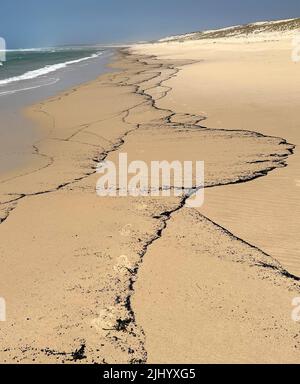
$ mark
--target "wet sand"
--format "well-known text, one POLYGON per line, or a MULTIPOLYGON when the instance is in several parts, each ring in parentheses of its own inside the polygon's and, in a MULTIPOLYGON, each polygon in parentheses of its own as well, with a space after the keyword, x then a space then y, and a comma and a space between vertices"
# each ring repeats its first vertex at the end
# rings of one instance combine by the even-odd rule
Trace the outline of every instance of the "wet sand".
POLYGON ((186 58, 167 60, 121 52, 113 66, 120 69, 29 108, 27 114, 48 133, 34 148, 34 160, 26 170, 19 170, 10 179, 0 183, 0 291, 7 304, 7 321, 0 325, 0 361, 5 362, 65 363, 238 362, 299 362, 299 325, 291 320, 291 300, 300 294, 300 283, 273 258, 234 236, 193 209, 185 207, 185 197, 99 198, 96 193, 97 176, 96 167, 100 160, 116 160, 119 153, 128 153, 129 159, 150 160, 206 160, 206 189, 223 188, 228 184, 245 182, 262 177, 267 178, 288 162, 294 147, 283 139, 240 130, 200 128, 201 110, 194 114, 183 114, 184 110, 161 106, 180 89, 169 85, 182 72, 196 64, 186 58))

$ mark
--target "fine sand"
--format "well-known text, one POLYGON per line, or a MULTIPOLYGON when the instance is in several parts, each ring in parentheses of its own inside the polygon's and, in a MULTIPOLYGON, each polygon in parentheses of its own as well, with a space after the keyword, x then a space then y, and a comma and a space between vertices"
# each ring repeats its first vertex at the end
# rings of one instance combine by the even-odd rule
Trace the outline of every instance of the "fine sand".
MULTIPOLYGON (((43 128, 44 139, 36 142, 30 167, 15 172, 2 179, 0 185, 0 294, 7 302, 7 321, 0 324, 0 362, 13 362, 154 363, 299 362, 299 324, 291 320, 292 299, 300 294, 300 282, 276 261, 276 256, 261 251, 252 237, 253 225, 243 229, 249 238, 227 227, 227 214, 217 208, 226 204, 238 229, 244 228, 243 215, 237 207, 231 209, 231 199, 223 203, 211 194, 232 187, 233 202, 240 196, 233 188, 243 187, 246 195, 250 186, 263 180, 276 182, 276 174, 287 170, 296 141, 283 131, 265 131, 259 115, 251 117, 252 121, 240 126, 238 116, 249 119, 242 107, 235 113, 235 100, 241 102, 244 89, 254 88, 254 80, 241 89, 235 89, 224 68, 224 98, 219 95, 219 109, 224 104, 224 115, 213 109, 215 97, 220 90, 218 79, 223 79, 220 72, 215 80, 202 73, 203 59, 219 62, 214 55, 230 55, 221 49, 196 47, 191 54, 180 49, 172 51, 163 46, 135 47, 136 54, 119 53, 114 65, 116 71, 28 109, 26 114, 43 128), (120 153, 128 153, 129 160, 204 160, 206 169, 205 181, 207 203, 200 210, 184 207, 184 197, 102 197, 98 197, 95 190, 99 176, 96 172, 97 163, 103 159, 115 161, 120 153), (203 119, 215 111, 215 121, 203 119), (235 116, 236 126, 228 120, 231 113, 235 116)), ((278 51, 266 45, 266 52, 246 47, 243 58, 272 55, 278 51)), ((286 226, 288 211, 281 225, 286 226)), ((234 75, 244 78, 242 70, 234 75)), ((252 204, 239 201, 242 207, 252 204)), ((255 224, 261 220, 257 213, 255 224)), ((269 201, 261 201, 268 208, 269 201)))
MULTIPOLYGON (((206 42, 194 42, 163 44, 144 46, 136 51, 157 55, 161 58, 176 59, 183 57, 200 61, 183 69, 176 77, 165 83, 174 90, 160 102, 160 106, 187 113, 202 113, 206 119, 202 123, 205 127, 222 129, 255 131, 270 136, 283 137, 289 142, 298 146, 300 142, 300 116, 299 112, 300 98, 300 65, 292 61, 292 46, 291 39, 273 42, 232 43, 223 39, 214 43, 206 42)), ((200 212, 236 235, 256 246, 277 259, 292 273, 300 277, 300 241, 299 237, 300 227, 300 152, 296 149, 294 155, 287 160, 288 167, 274 172, 267 177, 251 183, 212 189, 206 192, 205 204, 200 212)))

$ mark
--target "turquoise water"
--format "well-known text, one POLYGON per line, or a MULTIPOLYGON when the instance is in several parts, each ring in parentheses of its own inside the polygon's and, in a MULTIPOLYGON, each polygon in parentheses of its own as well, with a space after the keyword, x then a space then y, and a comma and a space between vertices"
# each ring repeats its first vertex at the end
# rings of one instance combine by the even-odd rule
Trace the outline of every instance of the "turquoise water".
POLYGON ((87 48, 83 49, 75 48, 49 48, 47 49, 10 51, 6 52, 6 60, 0 69, 0 79, 6 79, 15 76, 19 76, 30 71, 44 68, 44 67, 66 62, 80 59, 91 56, 98 53, 101 50, 94 48, 87 48))

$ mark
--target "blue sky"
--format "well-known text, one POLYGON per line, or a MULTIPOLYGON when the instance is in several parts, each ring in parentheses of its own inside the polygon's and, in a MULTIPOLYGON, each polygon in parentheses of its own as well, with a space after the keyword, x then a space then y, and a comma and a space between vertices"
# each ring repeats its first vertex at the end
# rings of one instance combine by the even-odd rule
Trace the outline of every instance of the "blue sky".
POLYGON ((208 0, 25 0, 0 0, 0 35, 6 39, 9 48, 50 46, 62 44, 87 43, 106 43, 156 39, 167 35, 226 26, 254 21, 296 17, 300 17, 300 0, 208 0))

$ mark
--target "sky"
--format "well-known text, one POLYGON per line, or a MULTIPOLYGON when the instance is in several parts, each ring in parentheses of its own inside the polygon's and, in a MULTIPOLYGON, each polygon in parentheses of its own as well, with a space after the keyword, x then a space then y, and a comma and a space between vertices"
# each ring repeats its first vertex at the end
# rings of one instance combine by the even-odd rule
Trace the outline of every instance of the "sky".
POLYGON ((247 23, 257 21, 300 17, 300 0, 203 0, 25 0, 0 0, 0 36, 6 40, 7 47, 11 49, 20 48, 41 47, 71 44, 118 43, 158 39, 170 35, 247 23))

